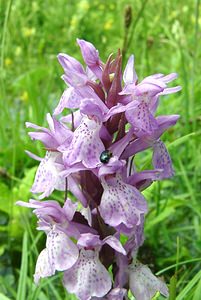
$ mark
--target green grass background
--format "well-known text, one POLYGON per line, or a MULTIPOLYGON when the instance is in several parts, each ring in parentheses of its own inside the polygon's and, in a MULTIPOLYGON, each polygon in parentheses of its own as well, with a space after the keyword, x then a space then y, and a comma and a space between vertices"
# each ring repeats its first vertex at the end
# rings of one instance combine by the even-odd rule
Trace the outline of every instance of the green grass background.
MULTIPOLYGON (((25 155, 24 150, 28 149, 39 155, 44 155, 44 150, 40 144, 30 142, 24 125, 25 120, 46 126, 45 115, 55 107, 64 88, 64 84, 60 77, 63 72, 55 56, 61 51, 82 59, 76 42, 77 36, 96 44, 103 62, 111 52, 116 52, 118 48, 122 48, 125 40, 124 15, 125 6, 131 4, 133 15, 129 38, 131 43, 127 49, 125 59, 132 53, 135 53, 136 69, 140 79, 153 73, 168 73, 176 71, 179 75, 177 82, 183 87, 182 92, 161 98, 160 114, 180 114, 181 118, 176 126, 168 131, 163 137, 171 154, 175 170, 175 178, 154 184, 145 192, 150 210, 146 220, 146 241, 140 252, 141 260, 150 266, 154 272, 163 277, 170 286, 170 300, 201 300, 201 211, 200 206, 201 184, 201 54, 200 42, 201 38, 201 9, 199 0, 165 0, 137 0, 133 1, 119 0, 95 1, 83 0, 78 1, 68 0, 0 0, 0 170, 0 300, 15 299, 19 300, 76 299, 75 297, 67 295, 61 285, 61 275, 42 280, 40 286, 36 287, 33 283, 33 274, 38 251, 44 246, 44 235, 35 231, 36 220, 28 210, 16 207, 14 203, 19 199, 27 201, 31 196, 29 190, 32 184, 37 163, 25 155)), ((150 160, 150 152, 139 157, 138 164, 139 169, 146 167, 150 160)), ((58 199, 61 195, 55 194, 58 199)))

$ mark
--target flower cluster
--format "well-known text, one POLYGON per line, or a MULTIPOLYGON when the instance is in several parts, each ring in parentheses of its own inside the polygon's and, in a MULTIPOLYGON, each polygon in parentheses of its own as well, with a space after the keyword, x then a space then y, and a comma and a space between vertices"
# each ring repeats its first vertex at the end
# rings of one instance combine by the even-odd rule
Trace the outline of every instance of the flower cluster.
POLYGON ((173 175, 172 163, 168 151, 160 138, 164 131, 175 124, 180 116, 176 115, 156 116, 156 112, 161 96, 179 91, 181 86, 170 87, 166 85, 176 78, 177 74, 173 73, 165 76, 161 74, 151 75, 139 82, 134 67, 134 55, 130 56, 124 71, 122 73, 122 57, 119 50, 116 56, 110 55, 105 64, 101 61, 98 52, 92 44, 86 41, 77 39, 86 67, 85 68, 71 56, 62 53, 58 55, 58 59, 64 71, 62 78, 68 85, 52 115, 47 114, 48 129, 26 122, 27 127, 34 130, 28 133, 32 139, 42 141, 46 150, 45 158, 41 158, 32 153, 28 152, 31 157, 40 161, 39 165, 31 191, 39 195, 39 200, 50 196, 54 190, 64 191, 65 199, 63 207, 56 201, 52 200, 39 201, 31 199, 28 203, 18 201, 19 205, 32 208, 38 219, 38 229, 44 231, 47 235, 46 246, 39 255, 36 265, 34 279, 37 284, 41 278, 54 275, 56 271, 64 272, 63 283, 68 292, 73 293, 81 300, 98 299, 114 299, 119 300, 126 299, 129 288, 137 300, 147 300, 152 298, 157 291, 167 297, 168 290, 164 282, 154 276, 149 268, 139 262, 136 258, 138 249, 142 244, 144 239, 143 235, 144 219, 147 212, 147 203, 141 191, 149 186, 153 181, 168 178, 173 175), (135 165, 135 155, 149 148, 153 150, 152 169, 137 171, 135 165), (126 236, 126 242, 122 244, 121 239, 122 235, 126 236), (65 110, 67 114, 56 118, 65 110))

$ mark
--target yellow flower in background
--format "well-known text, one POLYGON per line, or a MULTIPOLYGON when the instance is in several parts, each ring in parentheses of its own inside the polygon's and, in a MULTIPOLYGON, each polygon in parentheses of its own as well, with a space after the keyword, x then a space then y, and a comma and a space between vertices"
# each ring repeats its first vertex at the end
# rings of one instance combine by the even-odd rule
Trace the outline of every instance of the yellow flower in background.
POLYGON ((32 3, 32 9, 35 13, 36 12, 40 9, 39 4, 35 1, 33 2, 32 3))
POLYGON ((104 4, 100 4, 99 7, 100 10, 104 10, 105 8, 104 4))
POLYGON ((87 2, 89 1, 84 0, 79 2, 79 7, 81 10, 88 11, 90 7, 89 3, 87 2))
POLYGON ((6 59, 5 57, 5 66, 8 67, 11 65, 12 65, 13 62, 11 58, 7 57, 6 59))
POLYGON ((36 31, 36 28, 34 27, 31 28, 27 27, 23 27, 22 29, 22 33, 24 37, 30 37, 34 35, 35 35, 36 31))
POLYGON ((20 56, 22 52, 22 48, 19 46, 17 46, 15 50, 15 54, 16 56, 20 56))
POLYGON ((189 11, 189 7, 186 5, 185 4, 182 8, 183 13, 185 13, 189 11))
POLYGON ((71 30, 73 28, 77 28, 76 27, 78 24, 78 19, 76 15, 74 15, 71 20, 70 23, 71 28, 72 26, 71 30))
POLYGON ((28 93, 29 92, 25 91, 20 95, 20 100, 24 102, 27 102, 29 97, 28 98, 28 93))
POLYGON ((111 20, 106 21, 104 25, 104 29, 106 30, 110 30, 111 29, 114 22, 113 23, 113 19, 109 19, 111 20))

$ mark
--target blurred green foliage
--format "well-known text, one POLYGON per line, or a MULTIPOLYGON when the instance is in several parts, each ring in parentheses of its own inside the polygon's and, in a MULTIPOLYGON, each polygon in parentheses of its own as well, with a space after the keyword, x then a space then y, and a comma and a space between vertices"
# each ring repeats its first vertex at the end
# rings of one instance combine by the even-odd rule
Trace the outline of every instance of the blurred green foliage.
MULTIPOLYGON (((28 200, 31 195, 29 191, 32 184, 37 163, 26 156, 23 149, 28 149, 39 155, 44 155, 44 150, 40 144, 30 142, 24 126, 25 120, 46 126, 45 115, 55 107, 65 86, 60 77, 63 72, 56 59, 58 52, 64 52, 82 60, 75 38, 82 38, 92 42, 98 48, 103 62, 110 53, 125 48, 125 61, 131 53, 135 53, 136 69, 140 79, 153 73, 168 73, 176 71, 180 75, 177 81, 183 88, 181 93, 161 98, 160 114, 180 114, 181 118, 177 125, 162 137, 169 143, 169 148, 175 168, 175 177, 171 180, 153 184, 145 193, 149 203, 150 212, 146 222, 146 237, 145 244, 140 251, 141 260, 150 265, 152 269, 165 277, 170 283, 170 299, 200 300, 201 282, 200 264, 201 254, 201 211, 200 207, 201 167, 201 91, 200 87, 201 75, 201 34, 200 30, 201 20, 199 0, 175 1, 147 0, 141 1, 117 0, 82 0, 78 1, 68 0, 0 0, 0 121, 0 249, 0 299, 38 300, 57 299, 76 299, 72 296, 67 296, 62 288, 59 276, 50 280, 43 280, 38 288, 31 282, 38 250, 44 242, 41 234, 36 235, 35 220, 27 210, 15 207, 16 200, 28 200), (129 4, 132 8, 132 20, 129 32, 125 28, 124 11, 129 4)), ((139 156, 139 168, 145 167, 151 158, 148 152, 144 157, 139 156)))

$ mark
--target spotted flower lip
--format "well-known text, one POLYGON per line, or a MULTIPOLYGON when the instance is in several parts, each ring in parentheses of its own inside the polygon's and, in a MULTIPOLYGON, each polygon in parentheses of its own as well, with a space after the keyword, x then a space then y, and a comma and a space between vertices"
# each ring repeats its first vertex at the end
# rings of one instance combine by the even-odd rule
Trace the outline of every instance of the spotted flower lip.
POLYGON ((104 244, 107 244, 118 252, 125 254, 127 253, 117 238, 113 236, 109 236, 101 241, 98 235, 88 234, 82 234, 78 242, 78 246, 81 248, 79 257, 75 265, 70 269, 64 273, 64 285, 70 293, 75 293, 81 300, 90 299, 93 297, 102 297, 108 293, 111 288, 112 284, 111 279, 109 273, 99 259, 99 252, 101 248, 104 244))
POLYGON ((140 225, 140 215, 147 213, 147 207, 145 199, 142 195, 135 187, 130 185, 123 182, 122 178, 119 175, 112 179, 112 182, 108 183, 106 180, 102 179, 102 184, 104 189, 99 209, 102 216, 105 222, 111 226, 116 227, 122 223, 125 224, 126 227, 131 228, 136 225, 140 225))
POLYGON ((63 285, 69 293, 74 293, 79 300, 120 300, 127 299, 127 293, 129 288, 136 300, 151 300, 157 291, 168 298, 168 289, 164 282, 154 276, 149 268, 136 260, 137 254, 144 241, 144 222, 149 208, 142 192, 155 181, 169 178, 174 174, 171 157, 161 135, 178 121, 179 115, 158 115, 157 110, 163 96, 180 91, 180 86, 168 86, 177 76, 176 72, 165 75, 161 73, 151 75, 139 80, 134 64, 135 60, 134 55, 130 56, 124 70, 122 70, 122 55, 120 50, 110 55, 105 63, 100 59, 99 52, 93 44, 82 39, 76 39, 84 61, 84 66, 75 58, 62 52, 57 56, 63 70, 62 78, 67 85, 52 115, 48 113, 47 118, 49 129, 29 122, 26 123, 31 139, 42 142, 45 152, 41 157, 26 150, 28 156, 40 162, 31 190, 39 200, 32 199, 27 203, 18 200, 17 205, 31 208, 38 219, 38 229, 46 233, 46 245, 37 258, 34 280, 37 285, 41 278, 52 276, 57 272, 63 272, 63 285), (152 152, 151 168, 147 170, 135 159, 137 154, 147 149, 152 152), (43 200, 53 193, 52 199, 59 198, 60 202, 53 200, 43 200), (59 204, 63 198, 63 205, 59 204))
POLYGON ((37 262, 34 276, 34 280, 37 285, 41 277, 42 278, 48 277, 54 275, 56 270, 59 271, 63 271, 68 269, 72 267, 76 262, 78 258, 78 248, 65 233, 56 229, 52 229, 47 235, 46 248, 43 249, 39 255, 37 262))
POLYGON ((142 264, 139 262, 135 262, 129 266, 129 285, 132 292, 135 296, 136 300, 147 300, 152 299, 152 298, 156 293, 158 290, 163 296, 168 297, 169 295, 168 290, 166 284, 161 280, 154 276, 151 271, 147 266, 142 264))
POLYGON ((86 168, 95 168, 99 162, 100 153, 104 150, 104 146, 100 138, 99 133, 101 128, 101 124, 95 120, 87 117, 83 118, 79 127, 75 130, 73 139, 68 149, 64 152, 63 157, 64 163, 69 166, 76 163, 82 162, 86 168))

